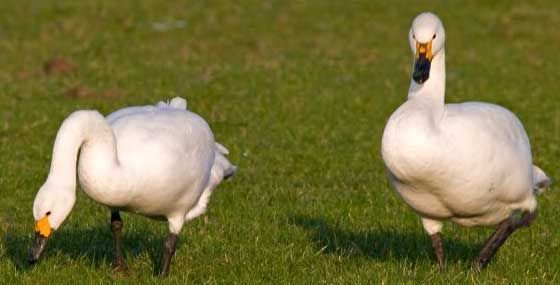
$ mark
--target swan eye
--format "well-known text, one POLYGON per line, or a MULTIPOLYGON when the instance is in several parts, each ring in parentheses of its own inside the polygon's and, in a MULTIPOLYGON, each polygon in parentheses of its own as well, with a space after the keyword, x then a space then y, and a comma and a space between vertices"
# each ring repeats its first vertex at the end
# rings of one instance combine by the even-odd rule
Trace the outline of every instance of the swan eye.
POLYGON ((413 39, 415 39, 415 35, 413 33, 413 39))
POLYGON ((46 216, 49 216, 51 213, 51 211, 48 211, 46 214, 46 216))
POLYGON ((432 39, 435 39, 436 38, 436 34, 434 34, 432 39))

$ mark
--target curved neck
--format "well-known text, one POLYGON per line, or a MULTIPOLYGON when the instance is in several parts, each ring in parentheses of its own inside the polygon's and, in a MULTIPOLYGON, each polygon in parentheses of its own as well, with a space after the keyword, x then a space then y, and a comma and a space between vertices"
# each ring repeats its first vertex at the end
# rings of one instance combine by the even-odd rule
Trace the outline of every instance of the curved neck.
POLYGON ((417 102, 425 105, 429 105, 432 110, 439 115, 443 115, 445 96, 445 78, 446 74, 445 69, 445 50, 443 49, 435 55, 431 63, 429 78, 425 83, 419 84, 412 80, 410 86, 408 96, 408 100, 417 102))
POLYGON ((57 134, 54 146, 50 171, 47 180, 45 184, 53 184, 66 189, 71 189, 75 192, 76 182, 76 172, 78 152, 81 147, 81 156, 87 155, 92 152, 97 156, 96 161, 102 161, 110 166, 108 169, 113 169, 118 166, 117 154, 113 132, 103 116, 96 111, 76 111, 69 116, 62 124, 57 134))

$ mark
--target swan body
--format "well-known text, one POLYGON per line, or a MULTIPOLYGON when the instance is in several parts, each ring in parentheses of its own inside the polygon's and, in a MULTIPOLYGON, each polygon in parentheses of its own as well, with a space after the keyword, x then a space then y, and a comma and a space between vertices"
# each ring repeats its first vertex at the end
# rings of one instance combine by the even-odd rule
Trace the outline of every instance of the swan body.
POLYGON ((51 228, 56 230, 69 213, 75 201, 76 173, 76 163, 79 182, 84 192, 95 201, 110 208, 113 213, 123 210, 158 219, 168 220, 170 232, 175 235, 179 233, 185 221, 204 213, 210 194, 222 180, 234 174, 237 168, 226 159, 227 149, 214 141, 212 131, 204 119, 186 109, 186 101, 181 98, 175 98, 168 103, 162 102, 152 106, 129 107, 116 111, 105 118, 96 111, 75 111, 62 123, 55 141, 50 171, 47 180, 37 193, 33 208, 34 219, 38 221, 46 217, 51 228), (75 163, 79 155, 79 162, 75 163))
POLYGON ((470 102, 458 104, 445 104, 445 51, 444 46, 445 32, 439 18, 431 13, 424 13, 416 17, 409 33, 409 41, 415 57, 414 69, 407 100, 390 117, 383 132, 381 153, 391 181, 396 191, 410 207, 420 215, 425 229, 430 235, 440 234, 443 221, 450 220, 463 226, 486 226, 495 225, 505 221, 515 212, 534 213, 537 206, 535 195, 549 184, 550 180, 542 170, 532 164, 532 155, 528 138, 522 124, 514 114, 501 106, 479 102, 470 102))
POLYGON ((424 217, 439 220, 449 219, 464 226, 494 225, 506 219, 514 209, 533 211, 537 205, 534 193, 533 169, 529 141, 521 124, 514 114, 499 106, 477 102, 446 105, 444 114, 438 123, 427 120, 414 100, 410 100, 398 109, 390 118, 383 137, 383 157, 389 170, 392 181, 399 195, 414 209, 424 217))

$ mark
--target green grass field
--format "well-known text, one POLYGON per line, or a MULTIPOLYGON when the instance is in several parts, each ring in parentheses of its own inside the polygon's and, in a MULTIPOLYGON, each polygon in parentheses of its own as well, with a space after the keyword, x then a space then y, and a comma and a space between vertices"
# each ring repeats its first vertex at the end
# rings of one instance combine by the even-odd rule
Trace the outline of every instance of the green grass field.
POLYGON ((53 141, 62 120, 76 109, 96 109, 105 114, 125 106, 149 104, 176 96, 186 97, 190 109, 207 119, 218 141, 230 148, 230 160, 240 167, 237 176, 218 187, 206 215, 184 226, 169 277, 161 283, 312 284, 346 284, 459 283, 516 284, 560 283, 560 195, 555 187, 539 198, 539 215, 535 224, 514 234, 487 269, 477 274, 470 265, 492 229, 462 228, 449 223, 444 228, 444 241, 447 252, 447 272, 440 273, 419 219, 391 189, 380 155, 381 134, 388 116, 405 100, 410 79, 412 57, 406 37, 413 17, 421 11, 434 11, 443 19, 447 35, 447 102, 477 100, 503 104, 521 118, 531 139, 535 160, 552 178, 560 178, 560 116, 559 89, 560 5, 557 1, 467 1, 283 1, 279 0, 257 1, 186 1, 182 4, 154 1, 56 1, 2 0, 0 12, 0 284, 53 284, 160 283, 153 273, 159 270, 163 237, 167 234, 167 224, 124 213, 124 252, 131 271, 129 277, 110 273, 113 248, 108 209, 92 201, 78 189, 78 200, 68 220, 54 233, 42 262, 32 268, 24 261, 33 235, 32 202, 48 172, 53 141), (74 66, 69 73, 41 71, 46 60, 62 57, 74 66))

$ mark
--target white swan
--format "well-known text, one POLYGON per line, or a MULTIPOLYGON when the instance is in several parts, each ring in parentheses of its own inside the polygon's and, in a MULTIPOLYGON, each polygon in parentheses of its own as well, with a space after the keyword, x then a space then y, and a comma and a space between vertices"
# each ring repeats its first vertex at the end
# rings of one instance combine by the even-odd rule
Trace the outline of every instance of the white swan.
POLYGON ((415 57, 412 79, 407 100, 392 114, 386 125, 382 140, 382 155, 393 186, 406 203, 420 215, 424 228, 431 237, 440 267, 444 267, 444 256, 440 233, 443 221, 449 220, 464 226, 487 226, 499 224, 497 231, 488 241, 477 259, 477 266, 484 267, 496 251, 513 231, 523 225, 529 225, 534 218, 537 205, 535 195, 550 184, 550 180, 542 170, 532 164, 532 156, 528 138, 522 125, 515 115, 506 109, 496 105, 478 102, 471 102, 459 104, 444 104, 445 86, 445 31, 439 18, 431 13, 422 13, 415 18, 409 33, 409 42, 415 57))
POLYGON ((70 213, 76 198, 76 166, 79 153, 78 174, 81 187, 88 196, 111 209, 111 224, 115 240, 115 259, 113 265, 116 270, 127 270, 121 251, 120 233, 123 224, 119 214, 120 210, 128 211, 154 218, 168 220, 170 233, 164 244, 164 255, 161 275, 167 275, 171 258, 175 251, 177 235, 180 231, 184 222, 204 213, 210 194, 222 180, 233 175, 237 169, 225 157, 228 150, 216 142, 208 125, 200 116, 186 110, 186 100, 176 97, 168 103, 161 102, 153 106, 130 107, 116 111, 105 118, 96 111, 75 111, 62 123, 55 140, 50 171, 47 179, 36 195, 33 208, 37 234, 28 259, 32 263, 38 260, 52 231, 57 229, 70 213))

